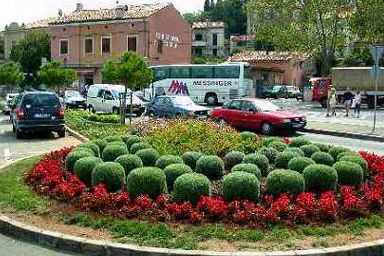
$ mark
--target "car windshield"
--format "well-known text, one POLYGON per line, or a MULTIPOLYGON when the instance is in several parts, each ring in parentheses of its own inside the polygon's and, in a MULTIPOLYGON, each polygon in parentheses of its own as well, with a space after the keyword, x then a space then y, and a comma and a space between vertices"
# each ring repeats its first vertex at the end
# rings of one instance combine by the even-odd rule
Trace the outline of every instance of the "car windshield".
POLYGON ((186 97, 177 97, 173 99, 174 104, 176 105, 187 106, 194 105, 194 102, 190 99, 192 98, 186 97))
POLYGON ((256 107, 258 111, 265 112, 274 112, 282 109, 282 108, 268 101, 264 101, 260 102, 254 102, 254 104, 256 107))
POLYGON ((81 96, 81 95, 78 91, 72 90, 68 91, 65 91, 65 96, 70 97, 81 96))
POLYGON ((29 95, 25 95, 24 98, 23 102, 25 106, 28 106, 29 105, 33 107, 39 107, 52 106, 56 106, 60 104, 59 101, 58 97, 52 94, 31 94, 29 95))
MULTIPOLYGON (((123 94, 124 94, 124 90, 112 90, 112 93, 115 99, 119 99, 121 97, 118 95, 123 94)), ((138 101, 140 100, 133 92, 133 101, 138 101)), ((131 91, 129 89, 127 92, 127 97, 129 100, 130 96, 131 91)))
POLYGON ((279 91, 282 87, 283 86, 273 86, 272 91, 279 91))

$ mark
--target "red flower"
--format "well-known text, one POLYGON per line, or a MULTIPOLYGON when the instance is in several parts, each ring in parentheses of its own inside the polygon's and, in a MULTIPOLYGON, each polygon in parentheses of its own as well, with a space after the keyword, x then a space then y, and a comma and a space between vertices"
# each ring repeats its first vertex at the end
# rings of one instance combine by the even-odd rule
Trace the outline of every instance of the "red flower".
POLYGON ((324 215, 324 217, 329 218, 335 219, 337 215, 338 205, 337 201, 336 200, 335 195, 333 191, 327 191, 323 193, 322 193, 318 202, 319 212, 320 210, 320 216, 324 215))

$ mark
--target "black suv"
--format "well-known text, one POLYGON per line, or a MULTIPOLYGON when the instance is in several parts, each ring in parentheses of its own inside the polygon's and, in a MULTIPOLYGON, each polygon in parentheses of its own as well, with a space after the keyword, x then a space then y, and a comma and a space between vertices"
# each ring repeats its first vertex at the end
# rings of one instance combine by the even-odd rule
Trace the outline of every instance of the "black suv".
POLYGON ((62 105, 59 98, 55 93, 49 92, 26 92, 21 95, 20 99, 13 108, 12 117, 13 130, 16 134, 16 138, 20 138, 23 133, 42 131, 54 131, 58 133, 59 137, 65 137, 64 107, 62 105))

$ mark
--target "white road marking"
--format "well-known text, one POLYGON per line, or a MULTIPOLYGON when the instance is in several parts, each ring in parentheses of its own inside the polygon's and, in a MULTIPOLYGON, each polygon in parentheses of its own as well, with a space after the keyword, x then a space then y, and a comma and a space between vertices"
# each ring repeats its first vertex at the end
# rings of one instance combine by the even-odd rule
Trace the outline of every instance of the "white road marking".
POLYGON ((4 157, 7 163, 12 162, 13 160, 12 156, 10 152, 9 148, 5 148, 4 151, 4 157))

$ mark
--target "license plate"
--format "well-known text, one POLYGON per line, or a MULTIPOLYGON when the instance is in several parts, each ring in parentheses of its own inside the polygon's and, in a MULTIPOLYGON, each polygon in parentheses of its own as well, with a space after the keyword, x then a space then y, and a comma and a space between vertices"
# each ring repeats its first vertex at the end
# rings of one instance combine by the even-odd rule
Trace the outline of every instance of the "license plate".
POLYGON ((34 117, 37 118, 47 118, 51 116, 48 114, 35 114, 34 117))

